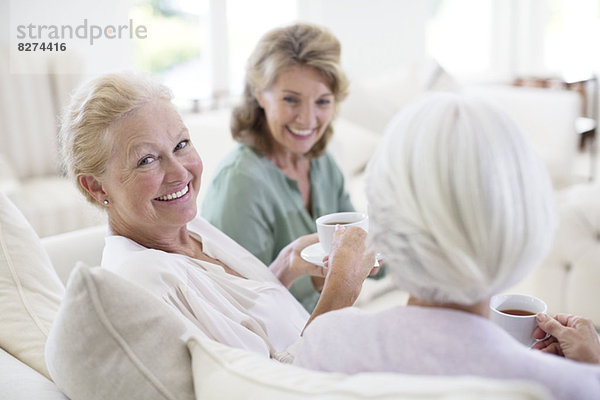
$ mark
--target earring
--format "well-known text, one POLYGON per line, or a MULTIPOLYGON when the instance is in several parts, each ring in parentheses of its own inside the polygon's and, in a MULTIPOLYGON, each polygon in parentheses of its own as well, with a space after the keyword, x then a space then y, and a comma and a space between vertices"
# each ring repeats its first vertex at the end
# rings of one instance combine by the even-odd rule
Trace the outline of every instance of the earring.
POLYGON ((103 203, 105 206, 109 204, 108 198, 107 200, 106 198, 103 202, 103 203))

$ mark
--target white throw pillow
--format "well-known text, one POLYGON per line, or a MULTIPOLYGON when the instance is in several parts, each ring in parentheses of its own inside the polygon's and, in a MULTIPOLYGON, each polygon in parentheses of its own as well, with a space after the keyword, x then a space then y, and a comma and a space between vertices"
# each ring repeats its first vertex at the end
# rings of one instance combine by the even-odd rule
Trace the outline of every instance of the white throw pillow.
POLYGON ((184 323, 170 307, 142 288, 100 267, 77 266, 71 275, 64 298, 51 330, 46 347, 46 357, 50 373, 58 387, 72 400, 119 399, 135 400, 170 399, 194 399, 190 356, 182 336, 191 334, 187 330, 194 328, 184 323))
POLYGON ((518 381, 494 380, 475 377, 431 377, 384 373, 364 373, 349 375, 312 371, 264 358, 257 354, 223 345, 205 338, 193 337, 187 342, 192 358, 195 392, 197 400, 214 399, 240 400, 257 399, 297 400, 328 399, 344 400, 355 399, 418 399, 422 400, 445 399, 550 399, 551 397, 546 390, 534 384, 518 381))
POLYGON ((363 171, 375 150, 380 140, 380 134, 374 132, 343 118, 338 118, 333 123, 335 133, 332 138, 328 148, 347 179, 363 171))
POLYGON ((64 292, 64 288, 53 268, 50 260, 41 245, 39 238, 23 215, 1 191, 0 194, 0 346, 15 357, 49 378, 44 358, 44 349, 47 337, 64 292))

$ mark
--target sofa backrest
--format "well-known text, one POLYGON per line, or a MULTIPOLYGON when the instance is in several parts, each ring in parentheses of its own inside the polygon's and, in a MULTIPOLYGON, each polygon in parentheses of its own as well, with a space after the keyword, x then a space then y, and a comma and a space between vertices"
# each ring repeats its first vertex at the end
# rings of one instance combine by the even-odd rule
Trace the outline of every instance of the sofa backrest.
POLYGON ((77 264, 81 262, 90 266, 99 266, 101 261, 102 253, 104 246, 104 239, 107 234, 107 225, 100 225, 47 237, 41 239, 41 243, 48 255, 61 281, 66 285, 71 272, 77 264))

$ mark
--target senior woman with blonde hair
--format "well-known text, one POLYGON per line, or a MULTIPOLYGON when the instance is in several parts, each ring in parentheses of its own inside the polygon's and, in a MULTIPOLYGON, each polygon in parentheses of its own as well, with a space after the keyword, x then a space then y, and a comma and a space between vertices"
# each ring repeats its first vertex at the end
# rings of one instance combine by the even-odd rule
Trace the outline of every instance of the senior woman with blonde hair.
MULTIPOLYGON (((240 144, 221 161, 206 192, 211 201, 203 203, 201 215, 231 237, 266 264, 271 263, 282 249, 298 237, 316 232, 315 219, 325 214, 355 210, 345 189, 343 175, 332 156, 324 151, 333 134, 332 122, 338 105, 346 96, 349 83, 340 65, 341 46, 336 37, 324 27, 302 22, 268 31, 258 42, 247 63, 245 88, 241 103, 234 109, 231 121, 231 134, 240 144)), ((296 281, 290 290, 310 313, 317 301, 321 284, 316 278, 305 275, 296 281)))
MULTIPOLYGON (((283 248, 268 270, 264 264, 208 222, 197 216, 196 201, 201 181, 202 163, 191 141, 189 132, 171 102, 171 93, 166 87, 139 76, 124 74, 109 74, 95 79, 82 86, 74 96, 63 118, 61 133, 63 156, 69 174, 89 201, 107 211, 109 230, 102 258, 102 266, 145 288, 202 329, 212 339, 233 346, 247 349, 279 359, 287 357, 286 349, 298 339, 304 327, 312 319, 286 288, 301 274, 325 275, 326 270, 301 260, 299 255, 302 248, 317 241, 316 235, 302 237, 283 248)), ((373 266, 373 259, 364 253, 364 232, 360 228, 337 231, 337 245, 332 253, 323 293, 312 316, 352 304, 358 295, 363 280, 373 266)))
POLYGON ((557 398, 600 398, 600 368, 567 360, 527 348, 487 319, 490 297, 519 281, 541 261, 551 245, 556 222, 552 191, 546 171, 530 145, 512 120, 493 107, 478 99, 452 94, 433 94, 407 109, 391 122, 368 168, 367 189, 370 222, 369 235, 372 247, 385 255, 388 271, 398 288, 410 294, 408 304, 370 315, 351 308, 332 312, 316 319, 306 331, 295 364, 322 370, 343 372, 378 371, 442 375, 476 375, 495 378, 534 380, 548 387, 557 398))

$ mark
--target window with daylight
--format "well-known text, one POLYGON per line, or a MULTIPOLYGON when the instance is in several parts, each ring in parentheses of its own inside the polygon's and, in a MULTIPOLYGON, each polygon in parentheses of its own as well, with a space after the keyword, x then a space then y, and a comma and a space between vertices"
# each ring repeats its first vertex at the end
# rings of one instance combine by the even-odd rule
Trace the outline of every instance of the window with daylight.
POLYGON ((149 72, 163 82, 173 90, 176 103, 185 103, 191 100, 210 97, 209 48, 209 0, 138 0, 133 6, 130 12, 131 19, 147 27, 149 40, 137 40, 134 44, 134 60, 136 68, 149 72))
POLYGON ((426 49, 428 54, 436 60, 453 75, 462 79, 488 74, 493 67, 493 48, 492 37, 493 31, 492 10, 493 0, 432 0, 429 20, 426 27, 426 49))
POLYGON ((239 95, 242 91, 246 60, 259 38, 271 28, 291 22, 296 18, 297 12, 296 0, 148 0, 138 0, 131 9, 130 17, 138 23, 147 26, 149 40, 140 40, 135 42, 135 57, 136 68, 150 72, 173 90, 176 104, 184 109, 218 106, 223 98, 239 95))

